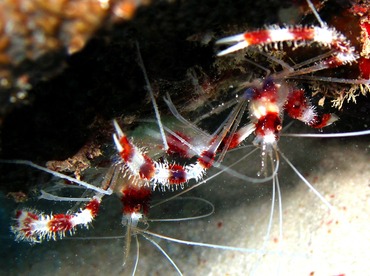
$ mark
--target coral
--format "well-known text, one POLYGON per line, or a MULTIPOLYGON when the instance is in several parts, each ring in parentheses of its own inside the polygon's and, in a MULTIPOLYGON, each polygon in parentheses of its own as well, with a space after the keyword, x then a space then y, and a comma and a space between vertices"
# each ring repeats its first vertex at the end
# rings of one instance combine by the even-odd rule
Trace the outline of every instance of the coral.
MULTIPOLYGON (((8 98, 10 103, 22 101, 27 97, 27 92, 36 80, 47 78, 56 74, 64 68, 63 61, 66 57, 81 50, 96 31, 119 21, 132 19, 137 7, 143 4, 149 4, 148 0, 139 1, 129 0, 34 0, 6 0, 0 2, 0 93, 7 93, 0 96, 5 100, 8 98)), ((4 114, 7 106, 1 106, 0 113, 4 114)))

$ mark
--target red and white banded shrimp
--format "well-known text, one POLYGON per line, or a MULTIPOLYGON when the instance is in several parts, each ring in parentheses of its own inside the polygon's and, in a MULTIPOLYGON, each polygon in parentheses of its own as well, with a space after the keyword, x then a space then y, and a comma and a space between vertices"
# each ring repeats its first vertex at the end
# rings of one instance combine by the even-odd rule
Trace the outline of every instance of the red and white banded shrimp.
MULTIPOLYGON (((240 187, 234 194, 229 177, 220 184, 207 184, 205 195, 221 190, 222 201, 227 202, 228 195, 234 200, 223 208, 224 217, 230 225, 225 236, 231 235, 238 245, 243 244, 245 248, 258 248, 265 252, 247 255, 238 255, 236 266, 231 259, 236 260, 235 252, 222 254, 216 253, 223 263, 211 263, 204 271, 213 270, 219 274, 222 268, 224 273, 254 273, 261 275, 279 272, 286 274, 334 275, 347 273, 360 274, 366 272, 366 258, 363 257, 369 245, 365 228, 367 212, 363 207, 368 205, 368 173, 368 145, 362 137, 352 138, 358 136, 369 135, 368 122, 356 122, 361 131, 334 133, 346 123, 337 122, 327 133, 290 134, 282 132, 282 112, 315 128, 325 127, 339 119, 333 114, 319 114, 306 97, 303 89, 305 81, 344 83, 349 85, 368 88, 370 82, 366 79, 351 79, 312 75, 318 71, 335 68, 358 61, 358 56, 346 37, 324 23, 316 13, 320 27, 274 27, 270 29, 246 33, 219 40, 219 44, 236 42, 236 45, 221 51, 219 56, 256 44, 260 45, 290 41, 297 47, 310 43, 315 43, 324 48, 328 47, 331 51, 294 65, 267 55, 269 62, 275 62, 284 69, 265 78, 242 83, 237 90, 242 90, 236 107, 232 112, 236 128, 230 125, 231 139, 224 139, 218 148, 224 148, 219 159, 253 132, 257 135, 253 143, 262 149, 262 163, 255 161, 261 158, 248 156, 249 160, 238 169, 234 165, 229 171, 244 189, 250 183, 272 180, 273 192, 273 203, 277 199, 278 211, 277 226, 272 233, 270 220, 273 216, 274 205, 268 204, 254 208, 244 202, 250 197, 244 194, 240 197, 240 187), (287 175, 295 175, 302 185, 282 191, 278 183, 293 181, 288 179, 281 181, 287 175), (243 113, 248 104, 251 123, 237 130, 239 114, 243 113), (253 162, 259 164, 254 174, 249 172, 253 162), (356 260, 342 256, 345 251, 356 256, 356 260), (361 216, 360 220, 356 208, 357 199, 362 201, 359 205, 361 216), (294 142, 293 136, 300 137, 305 141, 294 142), (289 79, 299 79, 300 88, 294 83, 289 79), (347 196, 351 194, 363 194, 360 198, 347 196), (278 250, 282 254, 269 254, 272 250, 278 250), (330 144, 319 138, 330 138, 330 144), (302 169, 298 170, 296 166, 300 161, 302 169), (265 218, 265 222, 261 223, 261 212, 265 218), (313 137, 321 140, 310 142, 313 137), (244 107, 240 105, 243 101, 247 102, 244 107), (284 164, 291 172, 284 170, 284 164), (245 184, 241 184, 240 179, 245 180, 245 184), (351 165, 345 164, 351 159, 351 165), (315 168, 315 174, 309 173, 315 168), (348 213, 349 207, 354 209, 348 213), (265 230, 261 232, 261 224, 265 230), (355 180, 350 179, 356 174, 355 180), (284 140, 289 143, 284 146, 284 140), (248 215, 250 208, 252 214, 248 215)), ((211 229, 217 225, 223 228, 227 223, 218 217, 219 222, 207 225, 201 240, 209 242, 211 229)), ((202 151, 196 151, 187 137, 174 133, 178 140, 202 157, 202 151)), ((234 158, 239 161, 245 157, 232 152, 225 158, 234 158)), ((228 169, 226 161, 220 166, 222 170, 228 169)), ((179 114, 172 105, 173 114, 179 114)), ((252 197, 251 201, 261 201, 252 197)), ((221 202, 216 208, 222 206, 221 202)), ((217 240, 223 237, 217 236, 217 240)))
MULTIPOLYGON (((235 188, 235 195, 232 191, 234 187, 231 187, 230 178, 229 176, 226 183, 219 183, 219 186, 211 182, 203 186, 205 190, 204 195, 205 196, 217 197, 217 191, 222 191, 222 196, 218 202, 222 202, 215 207, 219 209, 221 208, 225 210, 220 213, 221 217, 215 217, 217 220, 205 225, 201 222, 197 222, 196 227, 189 227, 185 228, 185 234, 191 235, 192 240, 199 240, 207 242, 212 240, 212 238, 215 238, 224 245, 235 242, 238 246, 256 248, 262 249, 262 251, 255 251, 254 254, 250 254, 246 257, 238 252, 236 249, 231 254, 227 253, 221 255, 218 250, 216 254, 219 256, 214 256, 212 252, 208 250, 203 250, 201 245, 198 250, 202 250, 200 265, 196 267, 198 273, 204 267, 208 273, 213 268, 215 272, 220 273, 223 263, 226 265, 225 272, 232 273, 235 268, 235 273, 248 272, 262 273, 267 269, 271 269, 274 273, 279 266, 281 272, 291 272, 290 267, 284 263, 291 264, 297 268, 303 270, 298 272, 318 273, 320 272, 324 274, 339 274, 350 270, 345 266, 345 262, 341 262, 337 260, 333 261, 334 265, 328 264, 326 267, 316 260, 323 256, 326 257, 326 255, 321 255, 307 254, 307 253, 312 253, 311 250, 315 252, 320 251, 324 251, 316 247, 319 242, 321 247, 322 245, 321 240, 324 239, 328 240, 325 235, 321 236, 318 240, 315 235, 311 233, 318 229, 318 232, 324 232, 327 234, 334 232, 331 227, 332 225, 342 225, 342 221, 338 220, 338 224, 336 222, 336 220, 324 220, 330 216, 327 213, 327 207, 321 215, 325 219, 320 219, 317 213, 313 215, 307 211, 307 206, 313 206, 312 209, 316 211, 321 209, 322 205, 329 202, 329 206, 333 205, 336 207, 338 206, 332 202, 339 197, 335 194, 331 197, 332 193, 328 193, 324 191, 320 190, 320 195, 325 194, 329 194, 329 201, 324 196, 324 201, 318 200, 319 193, 313 194, 313 201, 303 203, 301 197, 311 193, 306 191, 310 190, 308 189, 301 191, 296 195, 292 196, 292 200, 294 203, 294 199, 301 201, 297 203, 299 207, 293 205, 290 210, 288 209, 289 214, 300 214, 304 213, 304 216, 297 217, 293 215, 290 223, 288 221, 289 216, 285 213, 287 210, 285 202, 283 202, 283 212, 279 214, 284 214, 283 221, 286 223, 277 223, 284 228, 281 236, 275 232, 271 232, 270 235, 266 235, 269 223, 268 224, 270 213, 270 204, 261 205, 260 200, 253 198, 249 200, 256 204, 257 211, 248 211, 249 204, 244 203, 248 200, 249 191, 245 194, 241 194, 245 186, 251 186, 247 183, 254 183, 253 178, 257 179, 255 173, 248 173, 245 168, 245 163, 240 171, 233 167, 228 169, 231 161, 227 158, 241 159, 241 156, 237 155, 235 150, 233 153, 227 153, 221 167, 228 170, 238 181, 237 188, 235 188), (273 240, 273 247, 275 243, 277 244, 275 253, 281 251, 280 254, 273 254, 273 248, 268 247, 264 241, 264 236, 270 236, 273 240), (298 239, 294 239, 291 243, 296 245, 297 247, 284 246, 290 241, 285 237, 291 233, 294 232, 291 236, 300 235, 298 239), (311 219, 310 224, 306 223, 301 224, 298 226, 305 229, 302 230, 294 229, 291 231, 290 225, 294 228, 298 221, 304 222, 311 219), (248 175, 251 177, 249 182, 239 182, 240 178, 248 175), (266 218, 265 222, 261 222, 259 217, 260 213, 264 214, 266 218), (256 230, 259 225, 265 231, 255 230, 248 228, 251 224, 256 230), (216 264, 211 260, 220 260, 217 258, 222 258, 223 262, 219 262, 216 264), (236 259, 235 255, 239 261, 231 262, 232 258, 236 259), (249 213, 256 214, 255 216, 245 216, 249 213), (257 244, 254 247, 252 241, 256 241, 257 244), (291 253, 292 258, 285 258, 290 255, 288 254, 291 253), (232 200, 228 201, 228 196, 232 197, 232 200), (246 241, 249 241, 249 244, 242 244, 246 241), (271 265, 271 262, 276 262, 276 265, 271 265), (239 185, 244 185, 242 190, 239 185), (269 258, 275 258, 276 255, 278 257, 272 260, 269 258), (234 237, 239 239, 237 240, 233 240, 234 237), (261 232, 263 236, 258 236, 261 232), (326 226, 331 229, 325 229, 326 226), (264 266, 264 264, 268 264, 269 266, 264 266), (239 175, 235 173, 239 171, 239 175), (299 219, 306 218, 303 220, 299 220, 299 219), (312 215, 311 218, 307 216, 312 215), (299 206, 300 203, 303 206, 299 206), (203 236, 202 233, 206 233, 203 236), (281 237, 283 238, 281 242, 281 237)), ((262 175, 262 178, 267 178, 270 176, 276 184, 283 182, 282 175, 291 175, 291 172, 287 172, 283 171, 283 162, 289 162, 281 160, 278 164, 276 156, 272 155, 271 159, 267 158, 264 163, 264 168, 262 171, 261 168, 260 156, 256 156, 248 159, 246 163, 248 167, 254 165, 257 167, 255 172, 261 171, 262 175), (269 160, 272 160, 272 173, 267 171, 270 167, 269 160), (278 174, 280 178, 276 178, 278 174)), ((281 82, 284 86, 288 78, 294 75, 282 71, 281 79, 275 74, 272 75, 271 82, 264 81, 257 78, 256 82, 248 86, 244 84, 244 88, 249 88, 260 89, 260 87, 272 85, 272 86, 281 85, 281 82)), ((289 152, 295 155, 289 158, 289 160, 297 158, 297 154, 301 152, 303 155, 307 155, 307 152, 311 152, 308 146, 303 146, 301 143, 293 149, 292 148, 284 149, 284 139, 291 139, 285 137, 279 141, 279 149, 288 156, 289 152)), ((320 178, 336 166, 328 164, 320 165, 319 180, 321 184, 320 178)), ((247 100, 251 100, 254 96, 253 92, 250 89, 247 94, 247 100)), ((203 144, 203 149, 212 145, 212 138, 203 144)), ((228 134, 229 130, 220 131, 222 139, 218 138, 222 143, 224 140, 222 136, 228 134)), ((276 149, 272 147, 269 149, 265 149, 265 155, 268 155, 276 149)), ((281 198, 290 202, 289 195, 287 199, 285 190, 280 192, 284 195, 281 198)), ((358 166, 361 170, 361 164, 367 164, 360 157, 358 166)), ((268 141, 273 142, 277 142, 277 138, 270 136, 268 141)), ((237 115, 241 113, 235 109, 231 114, 237 115)), ((183 173, 179 173, 175 178, 183 178, 183 173)), ((329 145, 325 145, 325 152, 329 152, 329 145)), ((180 232, 179 228, 175 227, 172 231, 180 232)), ((308 157, 317 157, 311 154, 307 157, 303 158, 306 161, 308 157)), ((200 174, 194 174, 194 178, 202 183, 196 176, 200 174)), ((357 153, 356 157, 361 155, 361 152, 353 151, 357 153)), ((335 253, 336 250, 329 249, 330 253, 335 253)), ((252 113, 260 108, 250 110, 251 114, 252 113)), ((253 185, 261 188, 262 184, 253 185)), ((328 185, 329 192, 333 188, 329 185, 328 185)), ((344 246, 346 244, 340 244, 339 248, 344 246)), ((255 130, 252 128, 248 128, 248 131, 255 130)), ((224 146, 228 150, 231 146, 224 146)), ((345 152, 343 148, 338 152, 345 152)), ((190 167, 182 166, 186 170, 190 167)), ((352 238, 354 235, 348 235, 346 236, 352 238)), ((317 161, 312 164, 321 164, 317 161)), ((219 149, 219 144, 214 148, 219 149)), ((199 154, 199 150, 193 150, 199 154)), ((346 169, 344 168, 340 168, 341 171, 346 169)), ((309 27, 305 31, 309 32, 309 27)), ((320 80, 317 76, 315 80, 320 80)), ((262 137, 267 137, 264 133, 262 137)), ((189 269, 191 275, 191 265, 189 269)), ((280 63, 282 66, 287 64, 280 63)), ((265 102, 262 106, 266 107, 265 102)), ((234 119, 229 122, 235 122, 234 119)), ((304 187, 303 185, 299 185, 299 187, 304 187)), ((334 226, 336 229, 340 226, 334 226)), ((120 135, 120 139, 124 136, 120 135)), ((185 138, 183 142, 187 142, 185 138)), ((123 144, 127 146, 127 142, 123 144)), ((191 142, 190 146, 194 146, 191 142)), ((317 147, 321 147, 320 143, 317 147)), ((326 162, 334 162, 329 160, 326 162)), ((293 164, 297 164, 296 160, 293 164)), ((309 162, 305 162, 305 166, 309 162)), ((307 169, 303 168, 303 172, 307 169)), ((355 173, 354 169, 351 173, 355 173)), ((344 250, 340 250, 341 254, 344 250)), ((257 115, 254 116, 259 119, 257 115)), ((292 67, 291 65, 286 68, 292 67)), ((175 179, 173 178, 167 178, 168 179, 175 179)), ((344 60, 338 60, 341 62, 344 60)), ((166 185, 169 182, 165 182, 166 185)), ((117 132, 120 133, 119 129, 117 132)), ((240 142, 237 142, 236 145, 240 142)))

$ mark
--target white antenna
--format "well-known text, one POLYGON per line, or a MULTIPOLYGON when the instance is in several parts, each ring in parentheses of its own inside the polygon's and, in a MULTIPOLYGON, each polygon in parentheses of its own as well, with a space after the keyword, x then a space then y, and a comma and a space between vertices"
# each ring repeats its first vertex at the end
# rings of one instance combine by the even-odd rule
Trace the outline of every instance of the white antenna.
POLYGON ((306 0, 309 7, 317 19, 321 27, 326 27, 326 23, 321 19, 316 9, 313 4, 310 0, 306 0))
POLYGON ((138 53, 139 65, 141 68, 143 72, 144 78, 146 82, 148 91, 151 98, 157 121, 163 141, 164 149, 166 152, 169 148, 166 138, 163 126, 161 121, 160 114, 158 108, 158 106, 155 99, 153 91, 148 78, 139 47, 139 44, 136 40, 136 45, 138 53))

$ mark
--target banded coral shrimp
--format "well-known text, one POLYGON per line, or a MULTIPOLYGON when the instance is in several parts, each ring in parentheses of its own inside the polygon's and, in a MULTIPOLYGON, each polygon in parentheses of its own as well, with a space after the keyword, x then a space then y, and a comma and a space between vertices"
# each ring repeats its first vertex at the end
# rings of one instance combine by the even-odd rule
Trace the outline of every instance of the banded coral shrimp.
MULTIPOLYGON (((114 170, 109 172, 103 181, 99 181, 92 175, 93 182, 98 184, 94 185, 47 169, 28 161, 16 160, 3 160, 2 163, 10 163, 14 165, 25 165, 35 169, 49 173, 55 176, 78 184, 87 189, 87 191, 81 195, 74 198, 69 198, 73 193, 70 186, 66 191, 68 197, 64 198, 59 193, 61 189, 57 187, 48 187, 42 190, 41 198, 51 201, 77 201, 81 207, 67 208, 69 211, 65 213, 57 211, 56 214, 46 214, 40 211, 32 209, 19 209, 16 213, 13 224, 12 229, 17 239, 32 243, 38 243, 46 240, 62 238, 69 232, 73 234, 76 228, 81 226, 87 228, 98 213, 98 210, 103 198, 112 194, 112 189, 120 187, 121 200, 125 206, 123 210, 125 216, 124 223, 127 227, 126 241, 127 245, 126 252, 129 252, 128 245, 130 244, 131 234, 136 238, 139 234, 153 243, 167 258, 176 269, 179 274, 180 272, 177 267, 165 253, 161 250, 159 245, 150 238, 150 236, 166 238, 164 235, 157 235, 144 229, 137 227, 138 222, 145 224, 143 217, 148 211, 148 198, 150 195, 150 189, 147 181, 139 191, 131 185, 126 186, 129 179, 123 181, 123 187, 120 185, 122 181, 117 181, 119 177, 114 170), (141 196, 142 194, 144 198, 135 199, 135 196, 141 196), (56 191, 56 195, 50 194, 56 191), (130 208, 126 210, 127 204, 130 208), (135 206, 130 206, 131 202, 135 206), (87 201, 87 203, 80 204, 87 201)), ((9 263, 10 266, 17 267, 17 262, 23 262, 28 264, 24 267, 20 269, 25 269, 24 273, 39 273, 44 270, 63 273, 70 271, 77 273, 81 272, 79 265, 84 265, 92 274, 107 273, 106 267, 96 260, 95 255, 92 257, 86 252, 94 252, 91 254, 96 254, 90 245, 88 248, 78 246, 78 243, 74 243, 68 247, 68 251, 65 255, 58 245, 56 250, 50 254, 46 254, 43 250, 48 250, 48 246, 32 248, 28 251, 30 256, 22 257, 22 252, 15 252, 15 263, 9 263), (50 258, 43 259, 44 255, 49 255, 50 258), (52 267, 46 265, 43 261, 50 263, 52 267), (85 264, 91 261, 90 266, 85 264)), ((207 201, 200 199, 191 199, 191 210, 193 213, 190 217, 183 216, 179 217, 180 213, 177 212, 173 221, 177 221, 202 218, 210 215, 213 211, 212 205, 207 201), (211 209, 206 214, 194 215, 195 207, 194 202, 202 203, 211 209)), ((121 254, 114 254, 114 256, 119 258, 121 266, 109 265, 111 263, 118 263, 111 259, 111 255, 106 254, 112 250, 105 250, 104 256, 110 260, 105 262, 112 271, 112 273, 118 273, 117 267, 121 267, 123 251, 122 247, 119 249, 121 254)), ((123 134, 115 120, 114 123, 118 137, 114 135, 116 144, 119 149, 123 134)), ((127 176, 135 179, 134 171, 128 172, 127 169, 132 162, 134 164, 131 170, 135 169, 135 163, 129 160, 125 163, 127 176)), ((188 241, 172 239, 181 243, 196 245, 201 244, 188 241)), ((108 240, 105 238, 99 238, 87 237, 82 239, 89 241, 94 240, 108 240)), ((147 268, 152 272, 156 269, 162 268, 157 264, 155 269, 146 265, 147 268)), ((105 215, 105 221, 115 221, 110 219, 110 215, 105 215)), ((202 244, 204 246, 218 248, 217 244, 210 245, 202 244)), ((136 181, 146 181, 141 175, 136 181)), ((223 135, 227 134, 228 128, 222 130, 223 135)), ((168 165, 162 165, 161 169, 166 170, 168 165)), ((157 115, 157 119, 160 123, 158 112, 155 108, 157 115)), ((204 164, 210 160, 203 158, 204 164)), ((185 208, 183 203, 177 208, 185 208)), ((123 147, 129 147, 128 141, 123 147)), ((221 142, 221 138, 218 138, 217 144, 221 142)), ((79 172, 78 175, 84 177, 84 175, 79 172)), ((113 240, 115 246, 117 246, 117 242, 113 240)), ((145 158, 146 161, 148 156, 144 154, 145 158)), ((136 263, 133 270, 136 271, 136 263)), ((154 107, 156 107, 154 100, 153 101, 154 107)), ((51 209, 48 205, 46 209, 51 209)), ((70 243, 72 239, 66 241, 70 243)), ((138 159, 140 162, 140 153, 138 159)), ((212 149, 216 150, 217 146, 212 149)), ((123 154, 120 155, 124 159, 123 154)), ((163 263, 162 259, 159 263, 163 263)), ((21 270, 17 272, 23 273, 21 270)))
MULTIPOLYGON (((233 205, 229 205, 228 208, 231 209, 233 208, 233 205)), ((235 233, 235 231, 230 231, 230 233, 235 233)), ((259 164, 261 163, 259 162, 255 162, 259 164)), ((247 223, 245 224, 243 225, 245 225, 249 224, 247 223)), ((240 232, 237 233, 240 234, 240 232)), ((244 171, 243 173, 245 173, 244 171)), ((241 267, 240 265, 239 267, 241 267)), ((188 232, 188 229, 187 230, 188 232)))
MULTIPOLYGON (((367 210, 360 207, 360 211, 363 215, 359 221, 356 212, 348 212, 348 206, 355 207, 357 198, 347 198, 348 194, 356 194, 361 193, 361 206, 368 206, 368 174, 363 172, 368 172, 368 144, 360 138, 349 138, 353 136, 369 135, 368 122, 365 117, 365 122, 358 122, 363 131, 335 133, 335 127, 340 128, 342 122, 337 122, 335 126, 328 129, 334 133, 320 134, 299 134, 290 136, 304 137, 331 138, 331 146, 321 140, 318 142, 306 142, 315 146, 305 145, 306 141, 292 147, 294 139, 285 137, 279 144, 279 149, 273 144, 278 141, 278 137, 268 137, 263 134, 262 139, 271 138, 265 141, 256 141, 263 149, 265 155, 269 155, 273 152, 277 153, 285 164, 293 170, 294 175, 298 176, 306 190, 305 193, 301 188, 293 197, 297 199, 288 199, 289 208, 284 208, 284 214, 280 209, 280 214, 289 219, 283 219, 284 225, 288 224, 291 228, 295 228, 297 223, 299 229, 293 233, 288 230, 293 237, 293 241, 286 240, 287 231, 282 232, 283 242, 277 232, 272 233, 273 237, 273 243, 289 243, 288 248, 295 252, 306 252, 309 256, 303 262, 290 259, 279 258, 275 260, 265 257, 255 260, 241 257, 239 265, 231 266, 229 262, 235 255, 228 259, 221 257, 225 265, 220 264, 213 267, 211 265, 207 267, 220 274, 220 267, 224 268, 226 273, 254 272, 263 275, 276 272, 279 267, 282 274, 336 275, 346 273, 360 275, 366 272, 366 258, 359 258, 355 260, 343 256, 343 252, 349 251, 358 257, 362 255, 368 245, 368 234, 361 228, 366 227, 367 210), (293 166, 290 160, 297 159, 299 154, 303 154, 302 160, 304 161, 303 170, 307 170, 307 164, 313 167, 317 167, 318 176, 309 181, 293 166), (345 165, 336 167, 332 164, 341 159, 346 163, 345 156, 353 160, 355 165, 349 168, 345 165), (325 161, 321 161, 311 154, 316 145, 319 149, 318 152, 325 161), (302 199, 302 194, 307 194, 307 186, 311 187, 309 194, 314 197, 310 199, 306 198, 302 199), (356 154, 350 154, 347 149, 339 146, 334 146, 335 143, 342 143, 356 154), (284 149, 284 139, 289 140, 290 148, 284 149), (304 206, 313 206, 314 213, 309 213, 304 206), (292 157, 287 158, 287 152, 293 152, 291 148, 295 149, 292 157), (285 213, 295 213, 298 217, 291 218, 285 213), (356 184, 349 179, 356 174, 356 184), (344 175, 348 172, 349 176, 344 179, 339 175, 344 175), (336 142, 336 137, 348 137, 340 140, 336 142), (335 152, 334 156, 328 157, 330 151, 335 152), (306 225, 302 225, 302 221, 310 221, 306 225), (319 185, 313 185, 321 178, 319 185), (332 171, 334 169, 337 173, 336 178, 332 171), (350 140, 353 145, 345 143, 350 140), (355 187, 357 183, 361 188, 355 187), (312 188, 318 186, 322 189, 312 188), (361 148, 360 152, 355 148, 361 148), (310 159, 316 160, 311 163, 310 159), (356 241, 357 237, 361 241, 356 241)), ((306 76, 307 80, 321 82, 330 81, 334 83, 343 82, 352 85, 369 85, 369 80, 359 79, 331 78, 306 74, 330 67, 337 67, 345 64, 336 49, 331 53, 298 65, 292 66, 275 58, 268 58, 277 62, 287 69, 293 69, 290 73, 284 70, 272 75, 270 80, 257 79, 254 83, 244 83, 242 86, 244 90, 250 89, 263 91, 269 93, 269 85, 292 85, 288 82, 290 78, 302 73, 300 80, 304 82, 306 76), (308 69, 300 67, 307 65, 308 69), (282 77, 283 84, 279 78, 282 77)), ((288 106, 290 101, 287 95, 281 95, 284 99, 280 104, 280 108, 284 107, 285 111, 294 118, 298 118, 310 125, 317 123, 321 124, 322 120, 302 118, 295 116, 288 106)), ((259 92, 249 91, 249 98, 253 105, 249 115, 258 119, 264 115, 255 114, 259 112, 259 92)), ((244 205, 236 217, 244 231, 251 222, 243 219, 248 208, 244 205)), ((244 41, 242 34, 219 41, 224 42, 241 41, 234 49, 246 47, 248 42, 244 41)), ((227 189, 227 194, 233 196, 230 186, 230 179, 226 179, 226 184, 214 188, 206 187, 214 193, 219 189, 223 190, 227 189)), ((251 36, 251 40, 257 36, 262 40, 269 39, 268 34, 262 31, 246 33, 251 36)), ((279 165, 278 175, 271 174, 276 184, 283 183, 278 177, 287 174, 279 165)), ((304 29, 285 28, 285 30, 275 27, 276 32, 298 33, 304 29)), ((264 234, 259 239, 260 245, 251 246, 255 248, 264 248, 265 231, 256 231, 264 234)), ((224 217, 231 217, 237 208, 229 204, 226 210, 231 209, 224 217)), ((237 235, 241 237, 238 244, 243 244, 242 239, 249 235, 243 235, 241 231, 237 231, 237 235)), ((277 168, 277 157, 271 156, 273 168, 277 168)), ((248 174, 245 165, 240 169, 242 174, 248 174)), ((269 111, 268 103, 263 103, 262 107, 269 111)), ((325 29, 325 25, 322 25, 322 31, 329 31, 329 33, 334 30, 325 29)), ((265 167, 269 165, 269 157, 264 161, 265 167)), ((303 102, 298 100, 300 106, 305 105, 308 101, 303 102)), ((221 197, 226 201, 227 196, 224 192, 221 197)), ((301 40, 295 37, 292 33, 290 39, 301 40)), ((271 214, 265 206, 264 213, 271 214)), ((260 222, 258 217, 252 221, 260 222)), ((309 27, 304 32, 310 33, 309 27)), ((308 112, 315 113, 311 108, 308 112)), ((205 241, 210 236, 204 236, 205 241)), ((318 37, 315 42, 320 43, 318 37)), ((283 223, 276 223, 281 227, 283 223)), ((324 123, 320 128, 328 124, 324 123)), ((250 243, 244 247, 250 247, 250 243)))

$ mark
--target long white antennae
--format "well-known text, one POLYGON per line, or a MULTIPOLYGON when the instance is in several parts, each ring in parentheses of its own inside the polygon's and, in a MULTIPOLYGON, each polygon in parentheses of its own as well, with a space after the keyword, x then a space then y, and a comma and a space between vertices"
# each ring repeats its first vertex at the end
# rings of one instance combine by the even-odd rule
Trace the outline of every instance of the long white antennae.
POLYGON ((324 196, 319 193, 319 191, 314 188, 309 182, 298 170, 290 161, 281 151, 279 151, 281 156, 282 156, 287 163, 297 175, 306 185, 325 205, 329 208, 329 210, 333 211, 333 213, 337 213, 335 208, 324 198, 324 196))
POLYGON ((313 4, 310 0, 306 0, 309 7, 315 16, 321 26, 321 27, 325 27, 326 25, 322 20, 319 15, 316 9, 313 4))
MULTIPOLYGON (((146 235, 142 233, 141 234, 141 235, 155 246, 167 259, 176 270, 179 274, 179 275, 183 275, 181 271, 175 263, 165 251, 159 244, 146 235)), ((143 232, 150 234, 152 233, 145 231, 144 231, 143 232)))
POLYGON ((143 72, 144 77, 147 87, 155 113, 159 129, 161 134, 164 147, 164 149, 166 152, 169 148, 165 134, 162 123, 157 103, 156 102, 152 88, 147 75, 143 60, 141 54, 138 42, 136 40, 136 45, 138 53, 139 64, 143 72))
POLYGON ((52 194, 45 191, 46 190, 41 190, 41 195, 38 196, 38 199, 43 199, 51 201, 59 201, 76 202, 87 202, 92 200, 92 198, 82 198, 68 197, 56 196, 52 194))
MULTIPOLYGON (((199 215, 196 215, 188 217, 173 218, 161 219, 147 219, 148 222, 171 222, 186 221, 199 219, 207 217, 213 214, 215 209, 214 205, 209 201, 205 199, 197 197, 178 197, 174 199, 177 200, 197 200, 206 204, 210 207, 210 209, 207 213, 199 215)), ((156 206, 160 205, 160 203, 157 205, 156 206)))
POLYGON ((136 257, 134 266, 133 270, 132 275, 135 275, 137 270, 138 265, 140 256, 140 245, 137 235, 135 235, 136 247, 136 257))
POLYGON ((110 188, 106 190, 95 186, 88 183, 69 176, 63 174, 46 168, 38 165, 30 161, 24 160, 0 160, 0 163, 13 164, 17 164, 29 166, 48 173, 54 176, 70 181, 86 188, 97 192, 106 195, 111 195, 113 191, 110 188))
POLYGON ((275 251, 271 251, 248 248, 235 247, 231 246, 220 245, 207 243, 197 242, 184 240, 173 238, 158 234, 155 233, 147 230, 140 231, 142 235, 145 234, 156 237, 166 240, 181 244, 183 244, 191 246, 198 246, 211 248, 216 249, 220 249, 240 252, 247 253, 261 254, 278 255, 285 255, 297 257, 304 257, 302 258, 308 257, 304 254, 290 253, 279 251, 280 250, 275 251))
POLYGON ((281 136, 296 137, 315 138, 333 138, 344 137, 342 138, 348 137, 359 136, 370 135, 370 130, 364 130, 362 131, 351 132, 341 133, 330 133, 326 134, 320 133, 306 134, 308 133, 302 134, 288 134, 290 133, 285 134, 281 134, 281 136))

